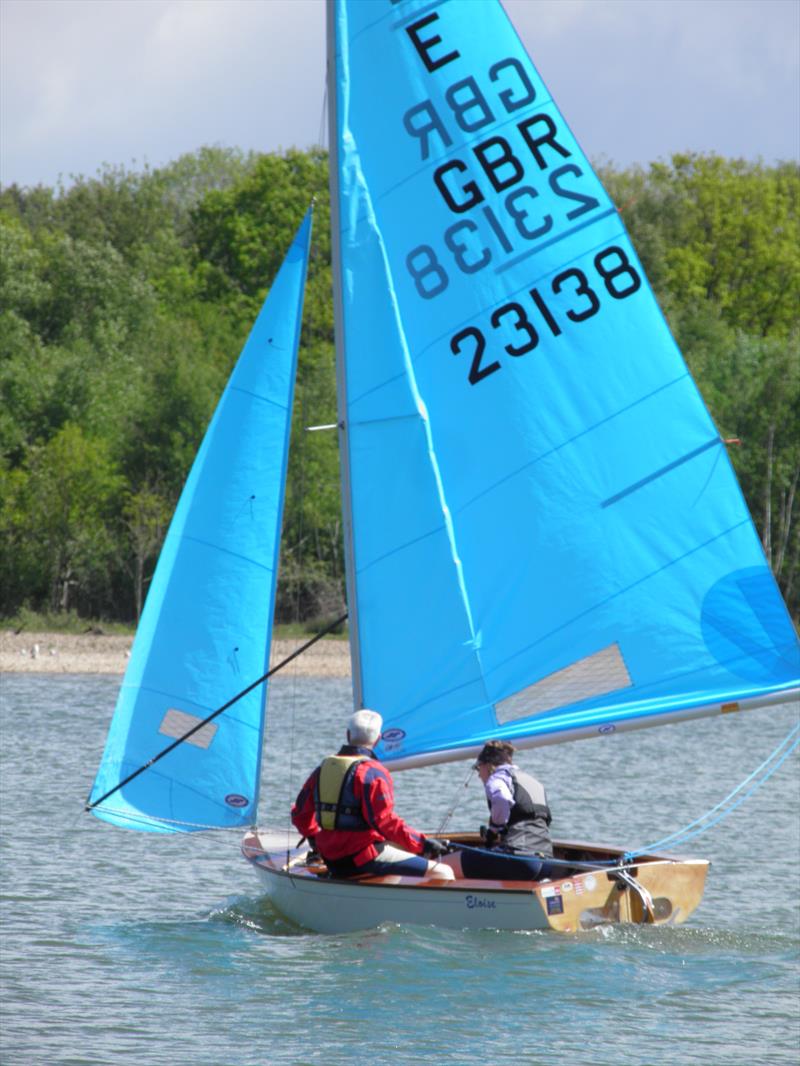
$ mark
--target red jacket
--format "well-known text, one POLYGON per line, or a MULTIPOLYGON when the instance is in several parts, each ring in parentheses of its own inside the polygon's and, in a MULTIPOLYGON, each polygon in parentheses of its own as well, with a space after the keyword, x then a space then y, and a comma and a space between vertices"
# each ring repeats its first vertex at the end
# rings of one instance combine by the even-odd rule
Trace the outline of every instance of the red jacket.
POLYGON ((423 834, 407 825, 393 810, 394 799, 392 778, 387 769, 375 759, 371 749, 346 745, 337 754, 342 755, 366 755, 367 757, 357 764, 352 782, 353 793, 361 808, 361 813, 369 828, 365 830, 326 830, 321 828, 317 819, 315 796, 320 767, 314 770, 297 796, 291 815, 293 824, 304 837, 314 839, 315 846, 323 858, 334 861, 351 858, 356 866, 360 866, 375 858, 378 852, 374 845, 385 840, 412 854, 422 854, 424 840, 423 834))

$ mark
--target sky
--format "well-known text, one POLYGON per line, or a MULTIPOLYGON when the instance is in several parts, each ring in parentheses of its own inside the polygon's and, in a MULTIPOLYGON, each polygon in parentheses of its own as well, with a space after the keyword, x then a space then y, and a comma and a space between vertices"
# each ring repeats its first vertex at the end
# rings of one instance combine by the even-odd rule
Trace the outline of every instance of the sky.
MULTIPOLYGON (((0 184, 67 184, 74 175, 94 176, 105 163, 135 169, 160 166, 207 144, 269 151, 320 144, 324 98, 324 0, 0 0, 0 184)), ((591 159, 624 166, 668 159, 672 153, 688 150, 771 162, 800 156, 800 0, 505 0, 505 8, 575 135, 591 159)))

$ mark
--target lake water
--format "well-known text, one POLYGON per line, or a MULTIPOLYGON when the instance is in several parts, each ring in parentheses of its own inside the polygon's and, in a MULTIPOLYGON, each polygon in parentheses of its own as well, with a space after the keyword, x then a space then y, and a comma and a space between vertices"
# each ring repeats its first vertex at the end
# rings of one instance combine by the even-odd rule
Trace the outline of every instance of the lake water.
MULTIPOLYGON (((3 868, 0 1057, 3 1066, 161 1066, 255 1066, 352 1063, 460 1063, 723 1064, 797 1064, 800 1059, 800 879, 800 803, 797 753, 735 814, 692 843, 691 853, 712 859, 704 903, 686 925, 678 928, 617 927, 568 937, 549 933, 465 933, 421 927, 392 927, 339 937, 308 934, 286 924, 258 894, 256 878, 239 854, 239 834, 159 837, 113 829, 81 811, 98 763, 119 681, 118 677, 6 675, 0 683, 2 862, 3 868)), ((519 762, 547 783, 556 834, 637 847, 691 822, 723 798, 769 754, 798 719, 794 705, 522 753, 519 762)), ((265 761, 261 825, 282 826, 293 793, 319 758, 338 745, 350 698, 349 683, 284 677, 272 683, 269 749, 280 753, 265 761)), ((463 763, 395 775, 398 809, 413 825, 436 829, 457 796, 458 808, 450 828, 475 828, 486 816, 478 782, 462 787, 469 766, 463 763)))

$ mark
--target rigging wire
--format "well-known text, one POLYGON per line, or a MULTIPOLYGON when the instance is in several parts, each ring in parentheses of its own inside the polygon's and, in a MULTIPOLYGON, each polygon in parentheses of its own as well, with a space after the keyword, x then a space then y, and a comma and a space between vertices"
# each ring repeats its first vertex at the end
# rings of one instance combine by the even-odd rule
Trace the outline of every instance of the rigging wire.
POLYGON ((797 724, 764 761, 727 796, 702 816, 678 830, 652 843, 625 854, 625 860, 629 861, 636 857, 665 847, 681 844, 701 834, 724 819, 756 792, 779 768, 800 744, 800 724, 797 724), (755 782, 736 802, 730 803, 749 783, 755 782))
MULTIPOLYGON (((800 723, 795 725, 765 760, 722 800, 701 816, 680 829, 647 845, 625 852, 621 860, 594 860, 597 867, 623 865, 631 865, 637 857, 681 844, 700 835, 722 821, 761 788, 795 750, 800 744, 800 723), (733 803, 731 802, 752 782, 751 787, 733 803)), ((436 833, 441 834, 452 817, 459 802, 462 790, 468 787, 474 769, 472 765, 463 785, 458 786, 451 805, 436 833)))
POLYGON ((462 789, 466 790, 470 783, 472 776, 476 769, 476 764, 472 763, 470 767, 467 776, 462 785, 458 786, 451 802, 451 807, 447 810, 441 823, 436 831, 437 834, 441 834, 445 829, 450 820, 453 816, 461 798, 462 789))

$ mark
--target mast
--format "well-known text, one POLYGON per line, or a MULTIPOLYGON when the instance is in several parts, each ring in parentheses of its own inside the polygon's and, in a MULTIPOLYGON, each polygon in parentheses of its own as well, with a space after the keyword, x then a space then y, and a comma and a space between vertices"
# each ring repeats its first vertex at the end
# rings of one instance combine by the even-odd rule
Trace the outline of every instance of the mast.
POLYGON ((363 706, 363 688, 361 670, 352 519, 349 439, 348 433, 345 364, 345 325, 342 296, 340 236, 341 232, 339 188, 338 99, 337 94, 335 0, 326 0, 327 59, 327 85, 329 132, 329 175, 332 265, 334 308, 339 449, 347 603, 348 607, 352 681, 354 705, 357 709, 363 706))

